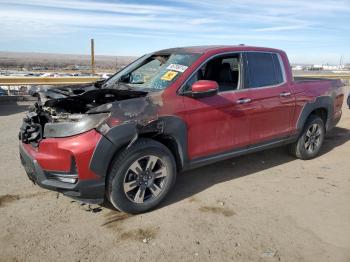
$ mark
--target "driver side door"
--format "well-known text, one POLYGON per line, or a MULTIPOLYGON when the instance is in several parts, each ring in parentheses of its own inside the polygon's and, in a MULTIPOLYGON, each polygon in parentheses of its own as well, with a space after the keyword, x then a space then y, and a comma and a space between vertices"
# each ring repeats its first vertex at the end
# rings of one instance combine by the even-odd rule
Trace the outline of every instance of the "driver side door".
POLYGON ((247 95, 248 90, 241 90, 241 78, 242 66, 240 53, 232 53, 234 54, 222 55, 209 60, 196 71, 189 79, 186 87, 190 88, 191 84, 198 80, 217 80, 219 87, 219 91, 217 95, 207 97, 195 98, 184 96, 184 104, 186 112, 186 120, 188 128, 188 150, 189 158, 192 159, 204 157, 230 151, 245 146, 249 144, 249 116, 254 109, 249 103, 240 103, 247 95), (230 72, 227 65, 223 66, 233 58, 238 58, 238 77, 237 82, 226 74, 237 74, 232 67, 230 72), (217 76, 213 75, 210 78, 208 73, 209 65, 214 59, 219 60, 214 63, 216 67, 217 76), (225 80, 225 85, 223 89, 220 89, 223 85, 221 80, 225 80))

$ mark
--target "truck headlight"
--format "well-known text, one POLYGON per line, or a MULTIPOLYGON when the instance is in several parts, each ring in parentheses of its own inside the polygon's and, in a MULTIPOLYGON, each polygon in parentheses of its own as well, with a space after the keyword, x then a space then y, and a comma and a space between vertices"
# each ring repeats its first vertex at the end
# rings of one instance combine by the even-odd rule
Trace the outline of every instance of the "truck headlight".
POLYGON ((109 117, 110 113, 99 113, 97 114, 84 114, 79 117, 75 117, 64 119, 66 120, 50 123, 46 123, 44 129, 44 137, 49 138, 53 138, 66 137, 76 135, 90 130, 96 128, 102 124, 109 117))

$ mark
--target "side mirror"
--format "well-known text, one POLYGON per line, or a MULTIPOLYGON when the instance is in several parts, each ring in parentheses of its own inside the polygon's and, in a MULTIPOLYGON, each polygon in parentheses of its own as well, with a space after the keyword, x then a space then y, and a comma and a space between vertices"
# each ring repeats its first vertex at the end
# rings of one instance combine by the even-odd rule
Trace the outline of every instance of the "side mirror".
POLYGON ((216 95, 219 87, 217 82, 216 81, 206 80, 199 80, 192 84, 191 89, 192 89, 188 94, 193 97, 196 98, 211 96, 216 95))
POLYGON ((123 75, 119 78, 119 82, 123 82, 124 83, 129 82, 130 78, 130 74, 125 74, 127 75, 123 75))

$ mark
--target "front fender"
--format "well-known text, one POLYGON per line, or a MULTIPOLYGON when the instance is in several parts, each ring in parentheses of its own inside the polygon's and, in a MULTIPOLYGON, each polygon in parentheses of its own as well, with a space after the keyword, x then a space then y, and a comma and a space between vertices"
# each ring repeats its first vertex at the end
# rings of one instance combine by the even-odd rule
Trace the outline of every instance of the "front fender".
POLYGON ((163 135, 172 138, 176 144, 177 157, 179 158, 180 170, 184 168, 188 164, 187 143, 187 126, 183 120, 174 116, 162 116, 144 126, 139 126, 134 122, 121 124, 110 129, 99 141, 96 147, 90 162, 90 169, 96 174, 102 177, 106 176, 108 172, 109 166, 114 156, 121 148, 130 144, 136 137, 143 136, 150 134, 157 136, 158 135, 163 135))
POLYGON ((121 124, 110 129, 105 136, 102 136, 97 145, 94 151, 92 158, 90 162, 90 169, 98 175, 102 177, 105 177, 108 171, 109 165, 116 152, 129 143, 137 134, 137 130, 135 124, 131 123, 121 124))

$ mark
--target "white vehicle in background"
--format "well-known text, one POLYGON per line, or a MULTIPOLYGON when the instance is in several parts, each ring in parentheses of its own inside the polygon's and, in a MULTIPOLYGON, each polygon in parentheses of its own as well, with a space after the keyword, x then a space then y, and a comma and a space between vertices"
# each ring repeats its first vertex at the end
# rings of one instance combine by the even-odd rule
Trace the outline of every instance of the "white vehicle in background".
POLYGON ((39 92, 46 92, 50 86, 44 85, 40 86, 36 85, 32 86, 28 89, 28 95, 30 95, 34 97, 38 97, 39 92))
POLYGON ((107 79, 113 75, 114 74, 108 73, 101 73, 99 74, 98 74, 101 79, 107 79))
POLYGON ((58 77, 58 74, 56 73, 45 73, 40 76, 42 77, 58 77))

